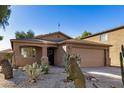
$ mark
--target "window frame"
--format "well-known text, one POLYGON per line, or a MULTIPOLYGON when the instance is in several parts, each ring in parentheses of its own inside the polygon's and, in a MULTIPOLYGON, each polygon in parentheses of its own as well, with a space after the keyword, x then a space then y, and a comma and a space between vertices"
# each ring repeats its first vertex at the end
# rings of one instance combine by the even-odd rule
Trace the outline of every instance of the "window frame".
POLYGON ((103 42, 107 42, 108 40, 108 34, 106 33, 102 34, 100 36, 100 41, 103 42))
POLYGON ((37 52, 36 47, 30 46, 23 46, 21 47, 20 48, 20 55, 24 58, 32 58, 36 57, 37 52), (32 48, 32 53, 34 48, 35 50, 35 52, 31 55, 33 56, 24 56, 22 53, 22 49, 26 49, 24 48, 32 48))

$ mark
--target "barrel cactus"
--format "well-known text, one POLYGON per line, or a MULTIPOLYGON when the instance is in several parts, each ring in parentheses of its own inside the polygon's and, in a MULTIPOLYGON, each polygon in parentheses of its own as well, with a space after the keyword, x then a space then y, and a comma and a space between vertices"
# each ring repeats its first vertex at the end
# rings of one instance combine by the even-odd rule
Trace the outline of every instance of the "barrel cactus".
POLYGON ((121 70, 122 82, 124 86, 124 68, 123 63, 124 65, 123 61, 124 55, 124 48, 122 44, 121 48, 120 57, 120 64, 121 70))
POLYGON ((5 59, 1 61, 0 64, 2 68, 2 72, 4 75, 5 79, 9 79, 13 78, 13 70, 11 65, 9 61, 5 59))

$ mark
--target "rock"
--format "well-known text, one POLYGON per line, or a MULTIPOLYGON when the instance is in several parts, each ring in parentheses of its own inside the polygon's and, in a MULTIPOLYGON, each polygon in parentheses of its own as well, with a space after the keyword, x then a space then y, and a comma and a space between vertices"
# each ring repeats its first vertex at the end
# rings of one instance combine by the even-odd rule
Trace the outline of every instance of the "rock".
POLYGON ((97 79, 93 76, 87 76, 87 80, 91 81, 96 82, 99 80, 97 79))
POLYGON ((98 88, 98 86, 94 83, 91 84, 96 88, 98 88))

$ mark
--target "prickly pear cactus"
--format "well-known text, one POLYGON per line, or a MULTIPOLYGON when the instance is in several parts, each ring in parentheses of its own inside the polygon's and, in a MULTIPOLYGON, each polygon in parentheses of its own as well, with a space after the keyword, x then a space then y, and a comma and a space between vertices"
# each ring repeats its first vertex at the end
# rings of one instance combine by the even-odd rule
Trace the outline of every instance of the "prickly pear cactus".
POLYGON ((9 79, 13 78, 13 70, 11 66, 11 65, 8 60, 5 59, 1 61, 0 64, 2 67, 2 72, 4 75, 5 79, 9 79))
POLYGON ((72 55, 68 55, 66 59, 65 57, 66 61, 66 63, 65 61, 66 65, 65 69, 68 75, 67 79, 70 80, 74 81, 74 84, 76 88, 85 88, 86 87, 85 82, 85 77, 82 72, 77 62, 78 60, 77 61, 77 56, 72 55))
POLYGON ((122 44, 121 48, 120 57, 120 63, 121 71, 123 86, 124 84, 124 68, 123 66, 124 62, 123 64, 124 52, 124 48, 122 44))

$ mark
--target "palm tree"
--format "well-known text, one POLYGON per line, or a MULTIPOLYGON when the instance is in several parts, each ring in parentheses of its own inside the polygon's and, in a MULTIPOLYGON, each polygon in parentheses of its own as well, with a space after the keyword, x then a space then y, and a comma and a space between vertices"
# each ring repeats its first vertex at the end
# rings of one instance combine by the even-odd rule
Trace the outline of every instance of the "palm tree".
POLYGON ((0 27, 3 27, 4 30, 6 25, 7 27, 9 25, 8 20, 10 16, 11 12, 10 7, 10 5, 0 5, 0 27))
MULTIPOLYGON (((0 5, 0 27, 4 27, 3 28, 5 31, 5 26, 9 25, 8 20, 10 16, 11 12, 10 7, 9 5, 0 5)), ((0 36, 0 40, 4 39, 3 38, 3 36, 0 36)))

